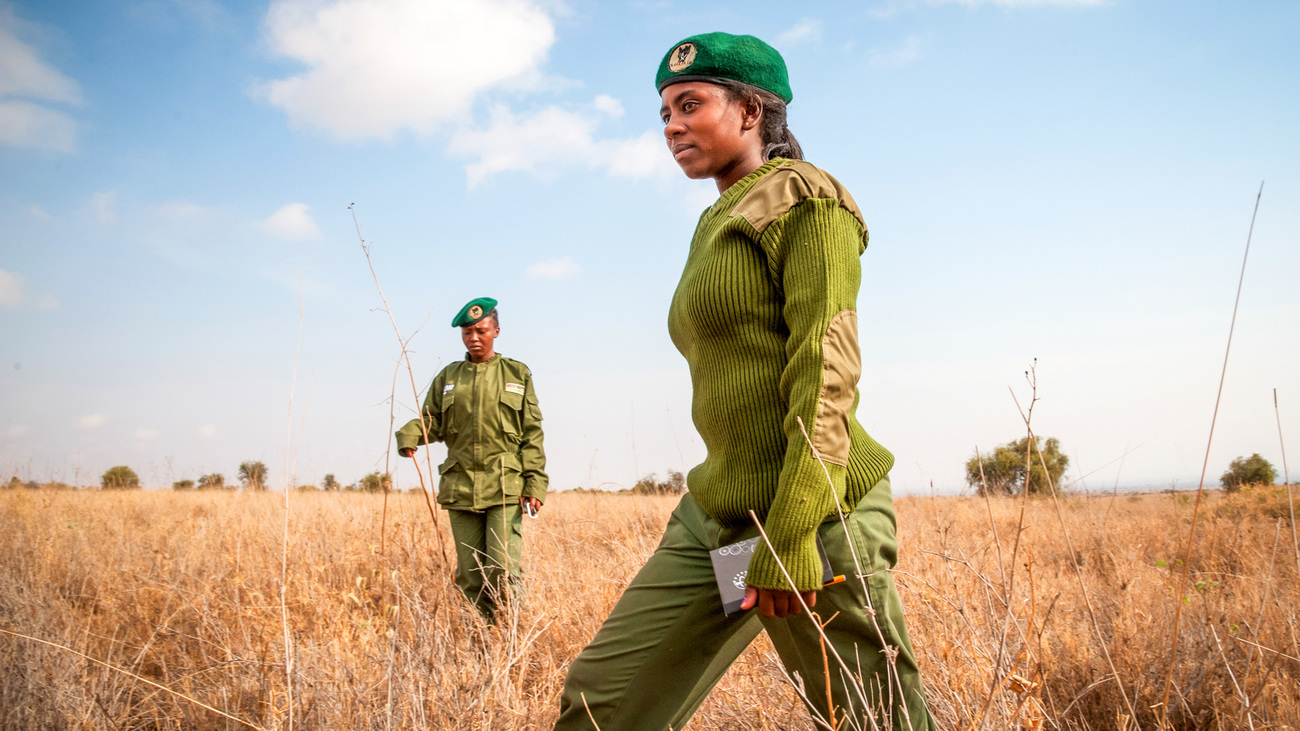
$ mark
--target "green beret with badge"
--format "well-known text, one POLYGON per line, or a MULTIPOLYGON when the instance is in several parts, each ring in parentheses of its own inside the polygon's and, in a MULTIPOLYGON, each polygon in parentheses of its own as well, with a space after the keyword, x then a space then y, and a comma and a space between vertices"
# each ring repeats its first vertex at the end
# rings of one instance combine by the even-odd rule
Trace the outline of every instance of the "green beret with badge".
POLYGON ((468 327, 482 320, 494 311, 498 303, 495 299, 488 297, 481 297, 472 300, 465 305, 453 319, 451 325, 455 327, 468 327))
POLYGON ((770 92, 789 104, 793 98, 785 63, 780 53, 759 38, 749 35, 736 35, 720 32, 715 32, 688 37, 674 46, 662 60, 656 76, 656 88, 661 94, 668 85, 690 81, 707 81, 728 80, 745 83, 770 92))

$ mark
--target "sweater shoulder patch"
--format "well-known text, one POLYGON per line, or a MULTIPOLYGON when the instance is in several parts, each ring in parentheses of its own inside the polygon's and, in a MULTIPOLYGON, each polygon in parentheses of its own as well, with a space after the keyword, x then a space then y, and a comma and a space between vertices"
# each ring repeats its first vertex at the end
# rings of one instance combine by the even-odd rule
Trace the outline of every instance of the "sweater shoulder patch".
POLYGON ((865 221, 856 203, 846 189, 832 176, 807 162, 790 160, 783 163, 762 178, 743 196, 730 213, 730 217, 743 217, 760 235, 772 223, 787 213, 795 206, 808 199, 832 199, 854 216, 863 227, 864 240, 866 236, 865 221))

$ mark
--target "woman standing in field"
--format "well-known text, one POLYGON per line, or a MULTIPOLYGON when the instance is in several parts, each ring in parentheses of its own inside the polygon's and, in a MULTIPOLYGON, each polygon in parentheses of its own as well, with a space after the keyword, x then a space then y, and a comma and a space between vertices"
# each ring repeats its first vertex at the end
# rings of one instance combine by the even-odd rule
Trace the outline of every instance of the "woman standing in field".
POLYGON ((846 715, 902 729, 933 729, 890 568, 896 560, 895 522, 888 476, 894 457, 863 430, 855 416, 860 369, 856 305, 867 232, 859 208, 836 179, 806 162, 786 123, 786 105, 793 98, 781 55, 756 37, 714 33, 688 37, 665 55, 656 76, 669 150, 688 178, 714 180, 721 196, 700 218, 668 316, 670 335, 691 368, 694 422, 709 453, 688 475, 689 492, 675 510, 656 551, 635 577, 594 639, 573 663, 566 679, 557 729, 681 729, 744 647, 765 628, 788 671, 799 674, 809 710, 835 728, 846 715), (763 525, 767 539, 754 550, 745 580, 744 612, 725 615, 708 552, 758 534, 751 511, 763 525), (814 618, 801 615, 804 606, 817 609, 836 655, 825 670, 814 618), (847 574, 849 581, 824 588, 819 538, 834 574, 847 574))

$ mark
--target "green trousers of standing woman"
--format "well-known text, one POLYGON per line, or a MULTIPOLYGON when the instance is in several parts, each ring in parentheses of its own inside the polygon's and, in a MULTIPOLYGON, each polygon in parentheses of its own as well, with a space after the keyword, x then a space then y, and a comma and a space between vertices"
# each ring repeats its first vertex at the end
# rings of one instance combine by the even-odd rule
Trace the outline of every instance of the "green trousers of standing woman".
MULTIPOLYGON (((603 731, 658 731, 682 729, 723 674, 762 629, 767 631, 788 673, 798 676, 805 688, 805 703, 815 718, 828 719, 826 677, 818 633, 807 613, 783 618, 762 619, 756 609, 724 615, 708 551, 758 534, 756 527, 724 528, 709 517, 687 493, 673 513, 659 546, 631 583, 589 646, 575 659, 566 678, 556 730, 599 728, 603 731)), ((888 477, 873 487, 845 521, 868 587, 855 578, 854 560, 845 528, 836 515, 821 525, 819 533, 835 574, 846 574, 848 581, 820 590, 814 611, 824 619, 837 614, 824 630, 833 647, 850 671, 849 675, 830 657, 830 685, 836 719, 851 715, 862 728, 873 727, 864 717, 870 713, 879 728, 926 730, 933 728, 891 570, 897 558, 896 526, 888 477)))
POLYGON ((481 511, 447 509, 457 556, 457 567, 455 573, 455 585, 486 619, 494 622, 498 610, 508 601, 519 598, 522 582, 522 569, 520 561, 522 541, 521 523, 522 511, 519 503, 510 503, 481 511))

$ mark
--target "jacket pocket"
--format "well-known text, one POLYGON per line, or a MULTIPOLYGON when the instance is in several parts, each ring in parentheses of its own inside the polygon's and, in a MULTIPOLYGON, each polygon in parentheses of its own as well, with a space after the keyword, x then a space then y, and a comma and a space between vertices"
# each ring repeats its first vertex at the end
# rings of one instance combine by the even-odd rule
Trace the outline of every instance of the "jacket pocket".
POLYGON ((455 422, 454 415, 455 392, 451 391, 443 394, 441 398, 440 406, 442 430, 444 434, 450 435, 458 432, 458 426, 455 422))
POLYGON ((500 398, 502 431, 511 438, 512 443, 518 443, 522 437, 522 412, 524 405, 524 394, 507 391, 503 391, 500 398))
POLYGON ((523 483, 522 474, 522 464, 517 454, 509 453, 498 458, 498 467, 503 495, 508 498, 518 497, 522 492, 523 483))
POLYGON ((440 465, 438 469, 440 476, 437 499, 440 504, 448 504, 454 501, 455 483, 458 478, 455 467, 456 468, 458 464, 455 458, 449 457, 440 465))

